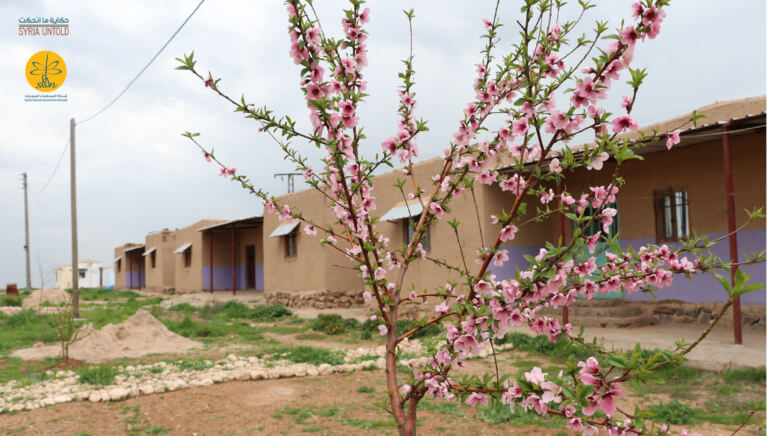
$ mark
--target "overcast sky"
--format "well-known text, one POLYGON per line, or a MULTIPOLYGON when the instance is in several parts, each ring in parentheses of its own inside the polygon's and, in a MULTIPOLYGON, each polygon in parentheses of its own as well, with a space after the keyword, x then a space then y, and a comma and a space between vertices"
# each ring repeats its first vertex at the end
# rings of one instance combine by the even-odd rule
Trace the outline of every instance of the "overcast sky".
MULTIPOLYGON (((126 242, 142 242, 149 231, 186 226, 201 218, 231 219, 261 214, 261 203, 221 176, 180 133, 187 130, 202 132, 201 142, 216 148, 217 156, 251 177, 254 182, 276 194, 286 193, 285 183, 274 179, 272 173, 294 171, 252 121, 241 118, 189 73, 174 70, 174 58, 195 49, 199 70, 210 70, 223 79, 219 87, 236 97, 243 93, 250 102, 293 117, 306 127, 307 110, 298 86, 299 73, 288 54, 287 14, 281 1, 207 0, 177 37, 124 96, 100 116, 77 128, 79 256, 111 264, 115 247, 126 242)), ((68 152, 47 189, 39 192, 54 170, 69 135, 69 118, 84 119, 94 114, 123 89, 195 7, 199 0, 109 0, 0 1, 0 96, 0 286, 13 281, 24 287, 24 250, 23 196, 19 173, 29 173, 33 286, 40 286, 40 268, 45 271, 45 286, 53 286, 53 268, 71 261, 68 152), (36 92, 25 82, 24 67, 31 54, 49 49, 64 57, 68 70, 66 81, 56 92, 68 94, 67 103, 24 103, 24 95, 36 92), (19 17, 67 17, 71 33, 64 37, 17 35, 19 17)), ((420 137, 422 158, 435 157, 447 144, 472 94, 471 83, 481 47, 482 19, 493 14, 493 1, 371 1, 372 21, 369 26, 369 66, 365 71, 371 96, 359 112, 373 151, 395 132, 399 62, 408 52, 407 21, 400 10, 413 7, 416 13, 414 27, 417 115, 429 121, 430 131, 420 137)), ((714 102, 766 94, 765 0, 673 0, 659 37, 638 46, 634 66, 646 66, 649 76, 635 107, 635 118, 642 124, 659 121, 714 102)), ((631 1, 610 0, 587 13, 585 31, 597 20, 609 20, 613 28, 630 16, 631 1)), ((339 33, 342 1, 317 1, 326 32, 339 33)), ((501 5, 502 23, 512 24, 519 14, 519 2, 508 1, 501 5)), ((620 101, 622 87, 615 87, 612 101, 620 101)), ((295 144, 313 158, 317 154, 299 143, 295 144)), ((502 48, 511 43, 510 24, 502 48)))

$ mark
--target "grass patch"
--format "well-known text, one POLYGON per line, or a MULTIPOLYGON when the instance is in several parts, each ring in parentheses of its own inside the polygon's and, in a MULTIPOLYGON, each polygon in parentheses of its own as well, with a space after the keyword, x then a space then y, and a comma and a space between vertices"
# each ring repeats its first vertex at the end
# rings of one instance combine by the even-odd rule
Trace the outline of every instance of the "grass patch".
POLYGON ((50 343, 58 341, 58 334, 55 328, 52 318, 48 315, 39 315, 33 310, 27 309, 12 315, 5 315, 0 312, 0 356, 9 354, 14 350, 29 347, 33 345, 37 342, 50 343))
POLYGON ((183 359, 176 362, 176 366, 181 370, 200 371, 213 367, 214 365, 213 363, 207 360, 202 359, 196 360, 189 360, 183 359))
POLYGON ((376 390, 374 388, 366 386, 359 386, 356 391, 359 393, 372 393, 376 390))
POLYGON ((730 384, 734 384, 742 382, 755 383, 764 386, 766 385, 766 367, 760 367, 758 368, 748 368, 731 370, 727 370, 722 373, 722 375, 726 382, 730 384))
POLYGON ((141 298, 141 295, 132 291, 128 291, 109 289, 102 289, 80 289, 79 294, 79 298, 85 301, 100 300, 110 301, 120 299, 141 298))
POLYGON ((344 318, 337 314, 321 314, 316 319, 309 321, 309 328, 315 331, 319 331, 329 335, 335 335, 343 333, 350 330, 355 330, 360 328, 360 324, 357 320, 350 318, 344 318))
POLYGON ((193 320, 188 313, 180 320, 161 320, 171 331, 187 338, 203 340, 208 338, 211 342, 216 338, 221 338, 227 336, 232 336, 246 342, 254 342, 262 340, 263 336, 256 331, 252 326, 242 321, 228 322, 220 319, 208 320, 193 320))
POLYGON ((474 417, 482 422, 489 424, 510 423, 517 426, 527 425, 531 425, 550 428, 561 428, 565 425, 565 421, 561 418, 554 416, 542 416, 532 411, 528 412, 524 412, 521 407, 516 407, 514 412, 510 411, 510 407, 497 401, 491 402, 488 407, 478 407, 474 417))
POLYGON ((692 425, 700 422, 704 414, 702 410, 691 407, 677 400, 673 400, 667 403, 660 403, 649 406, 649 411, 655 415, 652 419, 658 422, 681 425, 692 425))
POLYGON ((344 363, 343 353, 326 349, 300 345, 301 346, 275 348, 268 351, 272 356, 272 360, 283 359, 296 363, 306 363, 314 365, 319 365, 323 364, 338 365, 344 363))
POLYGON ((84 384, 99 385, 110 385, 114 383, 115 377, 118 373, 114 366, 103 364, 102 365, 90 367, 86 367, 78 371, 79 375, 79 382, 84 384))
POLYGON ((8 295, 0 297, 0 306, 11 306, 20 307, 22 304, 22 300, 21 296, 6 296, 8 295))

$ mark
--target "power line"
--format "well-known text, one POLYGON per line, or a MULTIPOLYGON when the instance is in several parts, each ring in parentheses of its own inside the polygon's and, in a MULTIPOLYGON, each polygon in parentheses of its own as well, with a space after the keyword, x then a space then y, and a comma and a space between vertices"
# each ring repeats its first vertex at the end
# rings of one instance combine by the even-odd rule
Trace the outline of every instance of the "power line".
POLYGON ((44 191, 52 180, 56 174, 61 163, 62 159, 66 152, 69 146, 69 139, 65 142, 65 146, 60 155, 57 162, 55 167, 52 173, 42 188, 38 191, 33 192, 33 194, 38 194, 44 191))
POLYGON ((176 36, 196 12, 205 0, 201 0, 191 13, 173 34, 170 38, 159 50, 152 58, 139 72, 117 96, 100 110, 93 115, 77 123, 79 125, 91 120, 98 116, 110 107, 121 97, 122 97, 133 84, 149 67, 176 36))

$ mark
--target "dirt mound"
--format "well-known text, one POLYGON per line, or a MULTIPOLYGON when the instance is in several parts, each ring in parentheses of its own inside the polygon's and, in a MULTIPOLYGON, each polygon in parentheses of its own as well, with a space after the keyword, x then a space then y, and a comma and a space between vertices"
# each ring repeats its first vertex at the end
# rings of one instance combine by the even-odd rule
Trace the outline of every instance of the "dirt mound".
POLYGON ((22 305, 25 308, 34 308, 38 307, 42 304, 47 302, 54 305, 57 305, 70 302, 71 297, 67 292, 61 289, 53 288, 49 288, 45 289, 34 290, 28 297, 23 300, 22 305))
MULTIPOLYGON (((149 354, 160 353, 177 353, 200 347, 201 343, 180 336, 170 331, 148 311, 140 309, 132 316, 122 323, 105 325, 100 331, 89 325, 83 328, 81 334, 82 339, 72 345, 69 352, 71 358, 93 362, 98 362, 125 357, 138 357, 149 354)), ((27 360, 59 355, 60 345, 49 345, 30 348, 16 351, 13 355, 27 360)))
POLYGON ((192 306, 199 307, 203 307, 213 305, 216 300, 213 295, 206 293, 190 293, 171 297, 172 298, 167 299, 160 303, 160 307, 168 309, 176 305, 186 303, 192 306))

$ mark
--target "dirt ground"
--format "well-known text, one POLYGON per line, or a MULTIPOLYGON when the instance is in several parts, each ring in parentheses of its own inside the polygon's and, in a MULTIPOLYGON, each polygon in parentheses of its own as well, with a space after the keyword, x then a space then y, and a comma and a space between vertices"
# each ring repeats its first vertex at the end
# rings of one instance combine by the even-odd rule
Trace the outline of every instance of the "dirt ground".
MULTIPOLYGON (((269 380, 225 383, 208 387, 140 397, 114 403, 75 402, 22 413, 0 416, 0 433, 22 435, 72 435, 79 434, 102 435, 150 434, 187 435, 290 435, 308 433, 326 435, 395 434, 390 417, 378 404, 385 398, 383 371, 362 371, 354 373, 311 378, 269 380), (373 388, 373 392, 359 392, 360 386, 373 388)), ((563 434, 564 429, 533 426, 518 426, 508 423, 488 425, 475 417, 476 410, 456 406, 444 414, 434 410, 420 412, 418 433, 426 435, 552 435, 563 434)), ((725 427, 708 424, 693 428, 704 435, 731 434, 725 427)))

